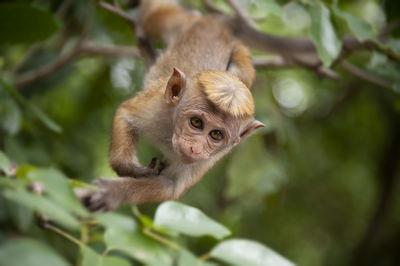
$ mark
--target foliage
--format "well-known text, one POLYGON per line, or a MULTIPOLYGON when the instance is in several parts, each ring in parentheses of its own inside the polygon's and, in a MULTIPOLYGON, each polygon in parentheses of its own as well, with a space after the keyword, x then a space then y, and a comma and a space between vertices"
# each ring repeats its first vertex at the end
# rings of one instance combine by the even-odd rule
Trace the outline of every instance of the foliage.
MULTIPOLYGON (((66 177, 54 169, 37 168, 32 166, 21 166, 14 178, 6 177, 1 178, 0 185, 4 199, 13 204, 12 208, 19 206, 26 208, 23 216, 16 217, 16 224, 22 224, 23 220, 35 213, 40 216, 37 221, 43 228, 54 231, 77 245, 80 251, 79 264, 84 266, 101 265, 130 265, 131 261, 141 262, 146 265, 171 265, 178 262, 178 265, 207 265, 206 260, 213 258, 228 262, 233 265, 240 265, 244 262, 253 265, 294 265, 266 247, 254 241, 247 240, 223 239, 231 234, 227 228, 209 218, 198 209, 176 202, 164 202, 157 208, 154 222, 149 218, 141 214, 137 208, 133 208, 133 215, 127 215, 112 213, 89 214, 77 199, 66 177), (179 245, 180 234, 193 237, 210 236, 220 241, 217 245, 201 258, 198 258, 185 248, 179 245), (102 243, 105 247, 99 252, 89 246, 90 234, 97 234, 94 241, 102 243), (64 231, 51 223, 67 228, 71 233, 64 231), (81 232, 78 240, 74 235, 77 231, 81 232), (32 192, 25 191, 28 184, 32 192), (36 187, 40 187, 39 193, 36 187)), ((0 245, 0 265, 70 265, 67 261, 47 245, 30 238, 18 238, 0 245)), ((3 153, 0 153, 4 161, 8 160, 3 153)), ((27 224, 24 228, 29 228, 32 224, 27 224)), ((29 217, 28 221, 33 222, 29 217)))
MULTIPOLYGON (((84 37, 96 45, 119 47, 136 44, 129 23, 99 7, 95 1, 22 0, 0 2, 0 265, 207 265, 399 265, 398 242, 400 219, 399 155, 400 145, 400 98, 399 31, 394 31, 382 41, 381 30, 399 19, 400 1, 357 0, 347 1, 292 0, 238 0, 256 22, 258 29, 276 36, 306 37, 313 41, 324 70, 335 71, 342 79, 334 80, 317 75, 314 68, 259 68, 253 92, 256 105, 256 117, 267 126, 239 145, 178 202, 122 207, 112 213, 90 214, 80 205, 71 188, 92 187, 91 180, 103 176, 115 176, 108 163, 109 134, 113 113, 119 103, 140 90, 145 70, 144 62, 131 56, 111 56, 73 52, 84 37), (337 60, 343 53, 343 39, 349 35, 360 41, 372 41, 374 50, 354 50, 345 60, 358 70, 352 72, 337 60), (47 75, 31 80, 47 67, 61 60, 61 64, 47 75)), ((161 153, 144 140, 139 147, 140 158, 144 163, 161 153)), ((223 11, 233 14, 227 1, 215 0, 214 4, 223 11)), ((185 4, 204 12, 208 12, 199 1, 185 0, 185 4)), ((121 1, 124 7, 131 1, 121 1)), ((262 52, 254 50, 256 56, 262 52)))

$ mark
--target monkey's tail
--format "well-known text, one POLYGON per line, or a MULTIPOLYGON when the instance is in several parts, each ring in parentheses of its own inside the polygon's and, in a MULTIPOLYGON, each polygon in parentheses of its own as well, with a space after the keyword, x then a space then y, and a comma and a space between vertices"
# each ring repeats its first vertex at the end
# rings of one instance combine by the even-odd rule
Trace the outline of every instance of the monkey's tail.
POLYGON ((182 7, 179 6, 179 1, 175 0, 142 0, 138 12, 138 21, 142 28, 145 35, 155 40, 160 40, 169 44, 174 39, 176 35, 183 31, 183 29, 191 24, 199 16, 193 13, 185 11, 182 7))

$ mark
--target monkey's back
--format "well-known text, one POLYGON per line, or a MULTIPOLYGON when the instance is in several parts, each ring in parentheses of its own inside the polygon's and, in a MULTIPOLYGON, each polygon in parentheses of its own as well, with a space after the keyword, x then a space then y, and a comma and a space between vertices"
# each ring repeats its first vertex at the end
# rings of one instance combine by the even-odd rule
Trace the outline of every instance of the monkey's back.
POLYGON ((164 53, 159 57, 154 65, 150 69, 145 78, 144 89, 151 87, 156 83, 159 85, 164 82, 166 83, 171 74, 174 66, 182 70, 189 79, 199 72, 206 70, 213 70, 226 71, 228 66, 232 50, 232 43, 234 40, 229 31, 220 21, 210 16, 204 17, 200 17, 190 26, 185 28, 183 32, 178 33, 175 39, 168 46, 164 53))

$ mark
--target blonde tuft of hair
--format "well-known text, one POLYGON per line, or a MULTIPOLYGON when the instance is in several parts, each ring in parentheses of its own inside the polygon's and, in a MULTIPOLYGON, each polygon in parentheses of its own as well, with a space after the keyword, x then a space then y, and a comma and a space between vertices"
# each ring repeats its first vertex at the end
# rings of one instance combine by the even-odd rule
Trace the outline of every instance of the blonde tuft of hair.
POLYGON ((238 77, 229 73, 221 71, 208 70, 200 72, 197 76, 199 81, 203 88, 208 100, 209 100, 221 110, 236 117, 241 116, 248 116, 254 114, 254 103, 252 95, 249 89, 238 77))

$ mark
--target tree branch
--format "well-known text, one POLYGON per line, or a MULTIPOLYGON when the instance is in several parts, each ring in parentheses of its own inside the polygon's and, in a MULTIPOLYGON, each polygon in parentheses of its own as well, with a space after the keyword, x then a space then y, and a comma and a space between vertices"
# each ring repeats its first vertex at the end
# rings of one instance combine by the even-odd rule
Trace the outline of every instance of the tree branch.
POLYGON ((16 87, 19 88, 25 87, 25 86, 50 75, 70 62, 79 54, 79 50, 78 49, 74 49, 60 57, 55 61, 43 66, 37 70, 33 70, 28 72, 29 73, 24 74, 17 79, 16 87))
MULTIPOLYGON (((225 15, 233 32, 248 45, 258 50, 280 54, 289 57, 296 58, 298 54, 302 54, 306 53, 310 56, 314 57, 317 59, 315 64, 321 64, 314 44, 309 38, 303 38, 283 37, 277 36, 260 31, 252 19, 242 7, 234 0, 225 0, 235 12, 236 16, 234 17, 229 17, 226 13, 225 15)), ((352 51, 366 49, 379 49, 385 53, 389 52, 379 48, 379 45, 372 41, 359 42, 354 36, 345 36, 343 40, 343 50, 352 51)), ((400 21, 395 21, 382 30, 379 36, 381 40, 400 26, 400 21)), ((398 57, 391 55, 392 59, 400 61, 398 57)))
POLYGON ((331 69, 325 68, 321 65, 316 65, 313 63, 307 63, 305 60, 301 63, 292 61, 284 58, 280 56, 273 56, 275 57, 267 56, 261 56, 257 57, 253 57, 252 61, 255 68, 270 68, 274 69, 283 68, 301 67, 306 67, 317 72, 319 75, 330 78, 336 80, 341 78, 336 72, 331 69))
POLYGON ((257 29, 257 25, 256 24, 253 20, 248 14, 245 9, 240 6, 235 0, 226 0, 226 1, 231 7, 235 12, 236 15, 249 26, 255 29, 257 29))
POLYGON ((26 86, 38 80, 51 75, 61 68, 65 66, 74 60, 81 55, 88 55, 111 56, 126 56, 130 57, 137 58, 141 57, 139 51, 136 47, 118 46, 111 46, 97 45, 91 42, 86 41, 76 46, 73 49, 61 56, 56 60, 48 64, 43 66, 36 70, 29 71, 28 73, 24 74, 17 78, 16 88, 21 88, 26 86))
POLYGON ((85 42, 80 48, 80 53, 90 55, 111 56, 125 56, 135 58, 141 58, 140 52, 138 48, 129 46, 107 46, 95 44, 91 42, 85 42))
POLYGON ((136 23, 135 19, 121 9, 119 5, 111 5, 105 2, 101 1, 99 1, 98 4, 99 6, 124 19, 132 24, 133 27, 134 25, 135 27, 136 23))
POLYGON ((154 63, 157 57, 157 52, 153 44, 150 39, 145 36, 142 30, 140 25, 138 25, 137 21, 132 17, 124 11, 121 8, 118 2, 118 0, 114 0, 114 6, 102 1, 99 1, 99 6, 117 15, 126 20, 130 23, 138 41, 138 47, 145 64, 148 68, 154 63))
POLYGON ((297 64, 288 60, 285 60, 283 57, 279 56, 259 56, 257 57, 253 57, 252 60, 253 64, 255 68, 283 68, 294 67, 298 66, 297 64))
MULTIPOLYGON (((230 27, 235 35, 249 46, 264 52, 273 53, 280 55, 281 59, 255 60, 254 62, 256 67, 270 67, 277 68, 301 66, 314 70, 320 75, 334 79, 338 79, 339 75, 330 69, 324 68, 316 50, 315 46, 311 40, 307 38, 302 38, 282 37, 262 32, 256 26, 254 22, 244 9, 234 0, 225 0, 235 12, 236 16, 232 18, 225 14, 230 27)), ((344 69, 356 76, 370 82, 385 88, 392 88, 390 83, 378 77, 364 71, 346 62, 341 63, 344 59, 356 51, 365 50, 378 50, 387 55, 393 60, 400 61, 400 57, 391 51, 372 41, 359 42, 354 36, 345 36, 343 39, 343 49, 340 55, 334 64, 341 64, 344 69)), ((400 21, 396 21, 386 27, 378 37, 382 41, 391 32, 400 27, 400 21)))
POLYGON ((344 69, 355 76, 356 76, 371 83, 375 84, 381 87, 388 89, 392 89, 392 84, 381 78, 371 73, 365 71, 348 62, 344 61, 343 60, 340 64, 343 68, 344 69))
POLYGON ((225 12, 214 4, 211 0, 203 0, 203 3, 207 10, 208 9, 210 12, 222 15, 226 13, 225 12))

